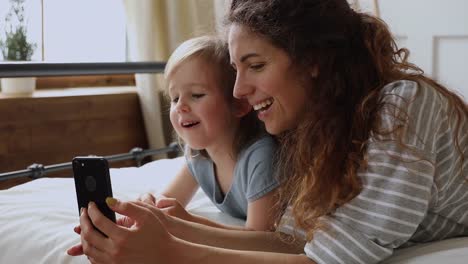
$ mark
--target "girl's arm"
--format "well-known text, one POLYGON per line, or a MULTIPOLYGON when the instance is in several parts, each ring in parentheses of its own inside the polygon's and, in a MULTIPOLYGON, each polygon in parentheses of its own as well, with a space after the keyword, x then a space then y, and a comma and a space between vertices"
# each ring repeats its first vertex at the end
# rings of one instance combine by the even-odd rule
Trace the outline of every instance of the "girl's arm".
POLYGON ((272 191, 264 196, 248 204, 247 218, 245 226, 239 226, 227 225, 219 223, 198 215, 191 214, 191 218, 190 221, 202 224, 213 227, 222 228, 231 230, 248 231, 270 231, 274 230, 275 220, 277 216, 274 210, 275 206, 275 191, 272 191))
POLYGON ((247 220, 245 226, 238 226, 222 224, 201 216, 189 213, 184 208, 190 201, 198 188, 198 184, 189 171, 187 164, 185 164, 172 181, 161 194, 162 198, 157 201, 152 195, 148 194, 144 195, 140 200, 152 204, 154 204, 170 215, 178 217, 186 220, 214 227, 235 230, 256 230, 260 231, 265 230, 273 230, 275 214, 271 211, 275 204, 274 196, 274 192, 271 192, 264 196, 248 204, 247 220))
POLYGON ((274 229, 275 222, 278 216, 276 203, 277 199, 277 193, 275 189, 267 194, 258 199, 254 201, 249 203, 248 207, 247 218, 245 228, 249 230, 256 230, 260 231, 264 230, 269 231, 275 230, 274 229))
POLYGON ((174 198, 176 200, 184 207, 188 204, 194 195, 198 188, 198 184, 190 172, 187 164, 185 164, 172 181, 161 194, 162 196, 170 198, 174 198))

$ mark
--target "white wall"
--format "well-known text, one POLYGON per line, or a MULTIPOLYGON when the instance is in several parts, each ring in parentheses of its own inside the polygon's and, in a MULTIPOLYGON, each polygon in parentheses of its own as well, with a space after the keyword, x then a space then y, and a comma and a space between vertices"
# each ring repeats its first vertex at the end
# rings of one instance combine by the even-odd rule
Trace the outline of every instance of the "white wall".
MULTIPOLYGON (((451 89, 456 90, 464 96, 468 102, 468 0, 377 0, 381 17, 390 27, 392 31, 396 36, 398 44, 410 49, 410 61, 416 64, 424 70, 426 74, 438 80, 451 89)), ((374 0, 360 0, 360 6, 365 11, 374 11, 374 0)))

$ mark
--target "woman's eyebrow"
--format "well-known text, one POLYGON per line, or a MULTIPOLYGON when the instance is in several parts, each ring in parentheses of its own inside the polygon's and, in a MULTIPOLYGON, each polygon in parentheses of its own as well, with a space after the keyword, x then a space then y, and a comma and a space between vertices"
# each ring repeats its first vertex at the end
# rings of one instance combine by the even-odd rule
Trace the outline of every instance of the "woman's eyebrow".
POLYGON ((242 63, 248 59, 252 57, 259 57, 260 55, 256 53, 249 53, 244 55, 240 58, 240 62, 242 63))

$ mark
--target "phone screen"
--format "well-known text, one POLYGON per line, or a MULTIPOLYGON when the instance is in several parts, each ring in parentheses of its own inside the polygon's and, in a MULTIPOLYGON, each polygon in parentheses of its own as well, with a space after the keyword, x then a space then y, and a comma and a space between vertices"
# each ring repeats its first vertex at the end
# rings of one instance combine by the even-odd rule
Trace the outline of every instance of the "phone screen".
POLYGON ((77 157, 72 160, 78 207, 78 211, 85 206, 86 209, 90 201, 95 202, 100 211, 108 218, 114 222, 116 221, 115 214, 107 205, 105 201, 106 197, 112 197, 112 190, 108 164, 107 160, 102 157, 89 156, 91 157, 77 157))

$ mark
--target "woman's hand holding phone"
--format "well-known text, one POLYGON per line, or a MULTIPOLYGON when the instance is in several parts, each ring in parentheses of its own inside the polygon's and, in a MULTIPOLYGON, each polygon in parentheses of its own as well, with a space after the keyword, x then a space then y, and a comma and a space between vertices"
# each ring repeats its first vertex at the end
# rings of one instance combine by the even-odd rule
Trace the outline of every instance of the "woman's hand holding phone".
POLYGON ((85 157, 75 157, 72 162, 75 186, 77 198, 78 208, 81 216, 82 212, 82 208, 87 208, 90 202, 94 202, 102 213, 109 219, 114 222, 116 221, 115 213, 110 209, 106 203, 106 198, 112 197, 112 190, 108 163, 106 159, 102 157, 92 156, 85 157))

